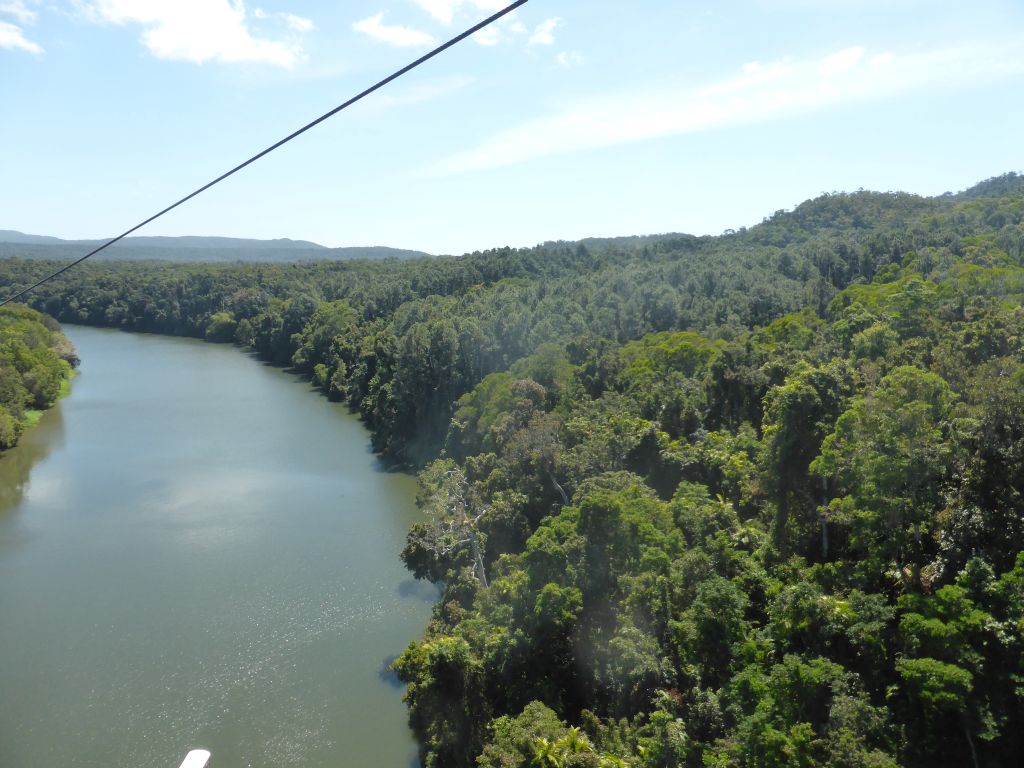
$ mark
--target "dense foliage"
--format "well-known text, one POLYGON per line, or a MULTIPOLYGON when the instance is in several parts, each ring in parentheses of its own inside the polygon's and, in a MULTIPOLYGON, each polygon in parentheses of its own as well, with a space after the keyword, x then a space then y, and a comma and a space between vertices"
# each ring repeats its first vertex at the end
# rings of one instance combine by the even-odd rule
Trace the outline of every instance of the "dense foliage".
MULTIPOLYGON (((953 211, 970 227, 1004 230, 982 199, 966 205, 953 198, 924 198, 903 194, 832 194, 775 215, 757 227, 715 238, 673 235, 547 244, 533 249, 500 249, 458 258, 250 265, 88 262, 33 295, 30 303, 62 321, 251 344, 263 358, 282 364, 294 364, 335 397, 348 399, 363 415, 376 436, 377 449, 397 461, 421 464, 435 456, 445 436, 453 403, 490 373, 502 371, 543 344, 585 338, 585 343, 623 343, 657 331, 688 329, 726 340, 808 306, 822 314, 837 292, 853 282, 866 282, 914 249, 947 247, 956 230, 953 211), (331 329, 348 327, 338 345, 331 329)), ((8 259, 0 261, 0 287, 21 287, 53 268, 53 262, 8 259)), ((1020 250, 1020 241, 1004 243, 1010 254, 1020 250)), ((1010 226, 1002 237, 1019 237, 1010 226)))
POLYGON ((53 319, 23 306, 0 307, 0 450, 13 447, 24 430, 38 414, 52 406, 71 376, 72 366, 78 362, 74 349, 53 319))
MULTIPOLYGON (((364 415, 378 449, 397 460, 419 465, 424 522, 411 531, 403 557, 411 571, 444 587, 427 634, 396 662, 427 767, 609 766, 1012 766, 1024 751, 1024 584, 1024 180, 1010 174, 957 196, 934 198, 872 193, 826 195, 747 230, 712 238, 670 236, 563 244, 402 263, 251 266, 91 265, 72 282, 52 285, 33 300, 59 319, 244 342, 268 360, 292 365, 364 415)), ((0 282, 16 286, 42 270, 37 262, 7 262, 0 282)))

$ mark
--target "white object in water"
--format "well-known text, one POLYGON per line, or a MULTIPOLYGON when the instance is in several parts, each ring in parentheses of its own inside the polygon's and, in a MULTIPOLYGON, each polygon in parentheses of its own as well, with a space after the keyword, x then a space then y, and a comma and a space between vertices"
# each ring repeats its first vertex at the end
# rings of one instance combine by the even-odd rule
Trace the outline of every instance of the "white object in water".
POLYGON ((208 768, 211 755, 209 751, 199 749, 190 751, 179 768, 208 768))

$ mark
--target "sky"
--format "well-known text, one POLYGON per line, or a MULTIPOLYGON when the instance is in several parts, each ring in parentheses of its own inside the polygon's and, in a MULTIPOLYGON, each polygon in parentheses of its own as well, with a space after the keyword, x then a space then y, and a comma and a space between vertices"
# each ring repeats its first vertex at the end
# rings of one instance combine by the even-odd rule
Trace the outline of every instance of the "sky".
MULTIPOLYGON (((985 178, 1024 168, 1024 0, 531 0, 525 6, 137 233, 305 239, 333 247, 384 245, 444 254, 590 237, 677 232, 712 234, 749 225, 825 192, 865 189, 933 194, 963 189, 985 178)), ((500 8, 501 0, 0 0, 0 228, 67 238, 104 238, 118 234, 500 8)))

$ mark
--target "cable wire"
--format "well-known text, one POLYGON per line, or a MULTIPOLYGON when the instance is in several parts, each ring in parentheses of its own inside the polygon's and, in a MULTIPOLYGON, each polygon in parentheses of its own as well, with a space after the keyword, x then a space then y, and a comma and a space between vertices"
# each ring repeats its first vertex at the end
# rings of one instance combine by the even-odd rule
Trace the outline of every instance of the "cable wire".
POLYGON ((81 263, 229 177, 369 95, 515 10, 529 1, 518 0, 509 5, 373 85, 263 150, 184 197, 121 234, 107 241, 92 251, 48 275, 30 286, 0 302, 1 307, 23 296, 81 263))

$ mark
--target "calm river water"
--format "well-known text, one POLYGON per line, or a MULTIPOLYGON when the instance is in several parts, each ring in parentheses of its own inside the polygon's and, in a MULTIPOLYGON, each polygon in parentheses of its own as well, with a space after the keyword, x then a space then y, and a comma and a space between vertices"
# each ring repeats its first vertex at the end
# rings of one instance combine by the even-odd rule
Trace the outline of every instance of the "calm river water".
POLYGON ((413 480, 383 471, 369 450, 367 431, 343 408, 329 403, 300 381, 226 346, 70 326, 83 363, 70 397, 46 415, 18 448, 0 457, 0 767, 176 768, 188 749, 201 746, 213 751, 213 768, 328 767, 407 768, 416 758, 399 690, 381 670, 426 624, 433 594, 410 580, 397 557, 415 515, 413 480))

